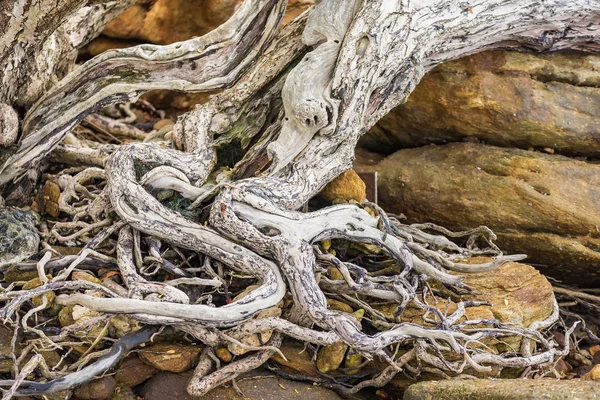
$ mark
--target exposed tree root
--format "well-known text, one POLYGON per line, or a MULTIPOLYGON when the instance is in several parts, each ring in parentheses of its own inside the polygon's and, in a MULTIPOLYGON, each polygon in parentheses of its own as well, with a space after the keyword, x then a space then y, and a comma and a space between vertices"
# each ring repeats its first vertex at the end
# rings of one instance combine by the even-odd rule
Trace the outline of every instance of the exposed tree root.
MULTIPOLYGON (((168 46, 143 46, 100 54, 60 82, 29 110, 18 150, 4 166, 0 184, 8 182, 45 157, 78 122, 104 105, 129 101, 147 89, 166 88, 194 91, 229 88, 180 118, 162 142, 130 144, 92 151, 65 144, 54 156, 68 163, 96 165, 90 168, 64 170, 55 176, 62 189, 58 207, 72 220, 56 222, 47 230, 45 255, 39 262, 20 265, 38 271, 41 286, 17 292, 12 284, 0 293, 2 318, 15 329, 38 335, 31 343, 46 347, 104 344, 101 335, 91 336, 92 328, 109 326, 109 317, 121 314, 149 326, 117 340, 110 348, 82 356, 81 366, 103 356, 77 372, 61 371, 65 376, 45 383, 22 381, 39 360, 38 356, 1 386, 10 387, 4 396, 51 393, 78 385, 113 366, 130 348, 149 340, 158 325, 170 325, 206 344, 188 391, 198 396, 262 364, 278 350, 284 335, 321 347, 342 342, 369 361, 377 357, 390 365, 381 372, 367 376, 357 386, 331 385, 346 395, 368 385, 382 386, 401 371, 415 376, 425 371, 445 376, 468 375, 497 376, 503 368, 547 369, 556 357, 568 351, 568 330, 565 343, 557 343, 538 332, 556 323, 558 311, 528 327, 506 326, 495 320, 466 320, 465 308, 484 305, 480 302, 460 302, 452 315, 428 304, 437 294, 469 293, 462 274, 489 271, 523 256, 506 256, 493 244, 494 234, 484 227, 458 234, 430 224, 404 225, 371 203, 338 205, 309 212, 296 212, 330 180, 350 166, 356 141, 378 118, 405 99, 425 72, 440 62, 507 43, 544 49, 596 49, 600 6, 582 0, 568 6, 562 1, 484 1, 462 10, 453 0, 406 6, 403 2, 326 0, 282 30, 277 29, 286 1, 246 0, 229 22, 207 36, 168 46), (92 320, 76 322, 66 336, 82 328, 90 331, 69 343, 64 335, 49 336, 33 321, 53 305, 77 307, 93 315, 92 320), (75 279, 75 272, 101 263, 120 277, 101 284, 75 279), (365 310, 371 318, 360 321, 355 315, 327 308, 327 297, 337 296, 365 310), (213 348, 233 344, 248 354, 224 365, 214 360, 213 348), (510 336, 522 338, 522 347, 511 353, 494 354, 487 343, 510 336), (51 258, 53 242, 84 244, 78 256, 51 258), (243 154, 224 168, 218 164, 218 151, 239 141, 243 154), (428 327, 402 321, 408 305, 423 309, 428 327), (369 303, 375 300, 397 305, 395 315, 390 319, 369 303), (494 257, 492 262, 471 265, 463 261, 478 254, 494 257), (344 280, 334 280, 324 274, 328 268, 335 268, 344 280), (260 344, 248 341, 255 334, 260 344), (544 35, 534 29, 544 25, 544 35)), ((96 117, 95 122, 140 139, 138 131, 96 117)))

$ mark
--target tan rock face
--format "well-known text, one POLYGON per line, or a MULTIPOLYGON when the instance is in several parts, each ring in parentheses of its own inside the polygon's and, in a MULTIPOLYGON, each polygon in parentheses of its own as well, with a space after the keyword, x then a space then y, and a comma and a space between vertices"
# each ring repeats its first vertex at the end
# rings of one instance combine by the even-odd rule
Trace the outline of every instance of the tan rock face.
POLYGON ((212 30, 227 20, 234 10, 238 0, 158 0, 154 2, 139 3, 129 8, 120 16, 107 25, 103 33, 109 37, 125 39, 135 39, 158 44, 168 44, 189 39, 193 36, 200 36, 212 30))
MULTIPOLYGON (((126 10, 123 14, 108 24, 102 33, 110 38, 134 39, 157 44, 168 44, 189 39, 194 36, 201 36, 214 29, 226 21, 233 13, 236 6, 242 0, 157 0, 152 2, 142 1, 126 10)), ((288 8, 283 23, 287 23, 300 14, 313 3, 313 0, 293 0, 288 2, 288 8)))
MULTIPOLYGON (((504 264, 499 268, 491 272, 471 274, 465 274, 465 284, 473 288, 474 294, 462 296, 461 301, 473 300, 490 302, 491 306, 466 307, 465 315, 460 321, 483 319, 487 320, 496 319, 505 324, 518 327, 529 327, 533 322, 545 320, 553 313, 553 295, 552 286, 544 276, 534 268, 525 264, 509 262, 504 264)), ((402 316, 402 322, 409 322, 428 327, 432 325, 424 317, 425 311, 409 305, 402 316)), ((499 352, 511 351, 507 344, 518 349, 520 342, 520 337, 504 337, 500 343, 494 340, 483 340, 487 345, 499 352)), ((449 314, 457 310, 456 302, 443 299, 438 299, 434 306, 444 312, 448 309, 449 314)), ((379 308, 387 317, 393 318, 397 305, 392 304, 379 308)), ((486 262, 490 259, 476 258, 470 262, 486 262)))
POLYGON ((482 53, 441 65, 424 77, 406 103, 382 119, 361 141, 362 146, 388 154, 400 148, 415 147, 431 143, 443 143, 453 141, 476 140, 499 146, 525 148, 550 148, 561 154, 591 156, 600 156, 600 55, 558 54, 548 55, 495 51, 482 53))
POLYGON ((582 377, 583 380, 587 380, 600 381, 600 364, 596 364, 589 372, 582 377))
POLYGON ((597 383, 574 380, 540 379, 526 379, 515 382, 515 380, 489 380, 485 379, 471 380, 443 380, 435 382, 421 382, 410 387, 404 394, 404 400, 436 399, 441 398, 449 400, 468 399, 494 400, 499 399, 507 399, 522 400, 536 398, 541 398, 554 400, 571 399, 600 399, 597 383))
MULTIPOLYGON (((107 25, 103 32, 103 36, 98 37, 85 47, 89 55, 94 56, 110 49, 128 47, 144 42, 159 44, 168 44, 189 39, 195 36, 202 36, 225 22, 233 13, 236 6, 242 0, 163 0, 149 1, 141 0, 107 25)), ((159 108, 171 108, 177 110, 187 110, 195 105, 206 102, 211 93, 182 93, 166 90, 155 90, 145 94, 143 98, 159 108)), ((282 23, 287 24, 315 3, 314 0, 289 0, 282 23)))
POLYGON ((505 149, 473 143, 455 143, 447 145, 401 150, 388 157, 375 167, 379 172, 380 204, 389 212, 405 214, 410 222, 432 222, 456 230, 486 225, 498 234, 497 244, 509 253, 524 253, 529 255, 528 263, 540 264, 543 271, 567 282, 590 286, 600 284, 600 165, 573 160, 565 157, 515 149, 505 149))
POLYGON ((334 392, 320 385, 316 386, 309 383, 299 382, 285 379, 270 374, 266 371, 251 371, 236 379, 237 388, 230 385, 219 386, 200 398, 191 396, 186 392, 186 387, 191 377, 191 373, 177 374, 163 372, 158 374, 145 384, 140 393, 144 400, 193 400, 197 399, 208 400, 260 400, 264 399, 307 400, 341 400, 341 397, 334 392))

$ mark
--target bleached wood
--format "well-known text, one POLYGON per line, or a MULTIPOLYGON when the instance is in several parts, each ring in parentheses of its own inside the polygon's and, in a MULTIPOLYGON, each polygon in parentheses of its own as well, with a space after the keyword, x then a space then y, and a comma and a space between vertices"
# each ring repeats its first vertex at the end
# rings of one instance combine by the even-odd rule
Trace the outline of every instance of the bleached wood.
MULTIPOLYGON (((469 267, 450 260, 449 254, 463 257, 474 253, 412 227, 405 240, 392 232, 388 218, 373 205, 379 219, 355 205, 336 206, 309 214, 297 211, 329 181, 351 166, 356 141, 385 113, 405 101, 423 75, 442 62, 491 48, 552 51, 570 48, 585 51, 600 51, 600 2, 589 0, 478 0, 459 2, 452 0, 323 0, 309 13, 279 31, 278 27, 286 1, 246 0, 229 22, 206 36, 170 46, 143 45, 98 56, 62 80, 33 106, 26 117, 18 152, 3 166, 0 185, 21 176, 27 168, 35 167, 85 115, 106 104, 134 99, 143 91, 158 88, 198 91, 228 87, 208 102, 183 116, 173 127, 171 148, 143 142, 121 146, 106 161, 106 192, 88 209, 89 216, 98 221, 98 206, 107 200, 126 227, 121 230, 119 253, 121 271, 135 288, 135 235, 131 239, 129 229, 202 254, 261 281, 261 286, 237 301, 219 308, 187 304, 178 292, 154 286, 150 292, 167 294, 168 302, 149 301, 153 293, 138 293, 128 299, 111 292, 104 298, 73 292, 58 295, 58 304, 78 304, 100 312, 129 314, 149 323, 198 324, 180 328, 213 345, 227 335, 210 329, 227 328, 233 336, 273 329, 313 343, 328 344, 341 341, 367 357, 380 356, 397 372, 400 367, 386 349, 393 343, 412 343, 409 358, 458 375, 467 368, 491 374, 490 364, 501 368, 543 366, 567 351, 532 328, 547 326, 557 320, 556 312, 529 327, 479 328, 466 335, 461 329, 490 321, 457 322, 465 315, 465 303, 449 316, 427 305, 417 291, 429 278, 456 289, 465 289, 462 276, 450 274, 449 270, 469 271, 469 267), (329 310, 323 288, 336 287, 328 280, 320 287, 317 272, 324 257, 313 248, 316 242, 334 238, 368 243, 386 250, 402 271, 386 280, 354 281, 348 270, 355 267, 334 258, 327 258, 343 268, 349 289, 365 296, 398 300, 400 312, 409 302, 437 316, 440 326, 432 329, 383 321, 391 328, 372 336, 362 331, 361 323, 351 314, 329 310), (143 185, 178 191, 196 206, 215 191, 207 227, 189 220, 160 203, 143 185), (504 357, 487 353, 478 341, 487 336, 519 335, 537 343, 536 351, 504 357), (236 140, 254 144, 234 169, 215 176, 216 182, 206 183, 217 162, 217 148, 236 140), (294 304, 286 322, 251 320, 258 312, 276 305, 289 290, 294 304), (453 351, 460 361, 448 362, 440 352, 453 351)), ((207 376, 211 363, 204 355, 189 391, 199 395, 249 368, 259 366, 273 351, 271 346, 207 376)), ((494 247, 495 262, 471 267, 475 270, 487 270, 514 258, 503 256, 494 247)), ((12 314, 31 295, 30 291, 6 307, 12 314)), ((382 385, 394 375, 387 370, 372 381, 382 385)), ((281 343, 276 334, 269 346, 281 343)))

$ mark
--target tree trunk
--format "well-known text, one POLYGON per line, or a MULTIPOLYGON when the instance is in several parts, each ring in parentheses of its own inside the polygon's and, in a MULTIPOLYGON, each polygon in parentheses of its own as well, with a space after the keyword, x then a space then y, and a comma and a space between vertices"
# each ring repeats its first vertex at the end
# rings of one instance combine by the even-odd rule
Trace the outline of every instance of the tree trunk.
MULTIPOLYGON (((5 184, 37 166, 85 116, 112 103, 132 101, 146 90, 162 88, 193 92, 226 89, 179 119, 163 144, 136 143, 119 147, 106 161, 105 170, 93 172, 107 181, 103 194, 76 212, 62 204, 82 221, 113 224, 113 231, 100 230, 102 239, 118 229, 117 261, 129 293, 122 297, 111 291, 101 299, 74 289, 57 297, 59 305, 77 304, 101 313, 125 313, 148 324, 170 324, 214 347, 262 331, 276 331, 267 347, 211 373, 210 355, 203 355, 188 390, 196 396, 264 362, 275 351, 283 334, 321 346, 341 341, 367 358, 380 357, 390 363, 390 368, 353 388, 337 387, 341 392, 353 392, 366 385, 383 385, 402 369, 418 374, 420 367, 459 374, 466 368, 491 375, 492 368, 517 367, 542 368, 567 349, 547 340, 536 331, 556 322, 557 312, 528 330, 498 326, 494 329, 464 329, 481 321, 458 324, 467 303, 453 315, 441 316, 438 328, 425 328, 411 324, 390 324, 375 336, 364 332, 353 315, 329 310, 319 277, 323 264, 338 267, 353 292, 371 298, 397 301, 399 316, 409 301, 436 314, 426 303, 427 279, 458 291, 468 290, 461 277, 449 271, 487 271, 519 256, 504 256, 493 246, 458 246, 443 237, 409 229, 372 204, 335 206, 312 212, 297 212, 331 180, 351 166, 356 141, 381 117, 405 100, 424 74, 440 63, 490 48, 549 51, 568 49, 595 51, 600 49, 600 3, 588 0, 484 0, 465 2, 438 0, 416 2, 394 1, 325 0, 287 26, 278 29, 287 2, 280 0, 246 0, 228 22, 205 36, 166 46, 145 45, 103 53, 71 72, 47 91, 52 81, 38 59, 49 41, 84 2, 72 0, 43 20, 31 9, 28 15, 44 26, 45 35, 25 39, 27 62, 20 73, 4 67, 2 101, 15 107, 30 106, 24 119, 18 148, 2 168, 0 184, 5 184), (158 282, 147 282, 138 275, 141 234, 202 254, 206 263, 217 262, 234 271, 257 278, 262 284, 242 299, 217 308, 203 304, 190 304, 186 292, 158 282), (325 253, 317 243, 332 239, 376 245, 403 268, 397 273, 384 279, 355 264, 325 253), (173 189, 189 202, 189 209, 211 206, 207 225, 183 217, 183 209, 171 210, 150 193, 173 189), (520 353, 502 357, 482 350, 476 344, 485 337, 511 334, 525 337, 520 353), (283 318, 253 319, 258 313, 277 305, 289 291, 293 298, 292 312, 283 318), (245 155, 216 175, 219 149, 240 146, 245 155), (495 255, 495 262, 468 266, 455 260, 481 254, 495 255), (406 355, 397 359, 389 347, 397 342, 414 346, 406 355), (15 88, 22 83, 27 90, 17 93, 15 88), (417 368, 408 364, 418 359, 417 368)), ((2 36, 2 65, 16 65, 16 29, 2 36)), ((67 282, 76 262, 42 288, 49 291, 67 282)), ((30 382, 19 391, 56 391, 59 384, 42 387, 30 382)), ((108 15, 109 5, 92 5, 98 14, 108 15)), ((71 49, 91 36, 82 33, 71 49)), ((8 110, 0 123, 16 118, 8 110)), ((13 15, 10 23, 22 24, 21 16, 13 15)), ((494 237, 483 228, 475 236, 494 237)), ((5 319, 14 315, 14 306, 4 313, 5 319)), ((50 60, 55 75, 59 62, 50 60)))

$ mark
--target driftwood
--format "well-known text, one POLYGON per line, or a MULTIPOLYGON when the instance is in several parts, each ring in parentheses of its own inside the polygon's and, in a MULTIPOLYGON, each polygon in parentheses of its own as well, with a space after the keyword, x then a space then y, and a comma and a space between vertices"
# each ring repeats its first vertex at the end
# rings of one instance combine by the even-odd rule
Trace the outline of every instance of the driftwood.
MULTIPOLYGON (((342 341, 367 359, 379 357, 389 362, 389 368, 354 387, 335 387, 343 393, 354 392, 367 385, 383 385, 401 370, 415 375, 421 372, 494 374, 504 367, 543 369, 569 346, 546 339, 536 331, 557 321, 558 312, 528 330, 502 326, 496 320, 459 322, 468 304, 461 304, 455 314, 443 315, 425 302, 429 280, 457 291, 469 289, 452 270, 461 272, 491 270, 503 262, 521 258, 502 255, 493 245, 460 247, 448 239, 400 223, 373 205, 339 205, 312 212, 298 211, 332 179, 350 167, 357 139, 388 111, 405 101, 422 76, 439 63, 491 48, 546 51, 569 49, 592 51, 600 50, 600 3, 589 0, 469 0, 386 1, 325 0, 283 28, 278 27, 287 5, 284 0, 246 0, 228 22, 205 36, 166 46, 144 45, 103 53, 63 76, 65 56, 92 37, 125 2, 69 0, 56 10, 53 2, 9 1, 0 6, 0 26, 10 26, 0 36, 0 128, 0 143, 7 145, 15 138, 15 107, 26 107, 19 140, 1 170, 0 186, 21 178, 60 146, 58 157, 105 166, 82 172, 105 182, 105 187, 85 188, 86 179, 64 173, 61 209, 79 221, 63 228, 99 233, 75 260, 62 267, 63 271, 37 289, 1 293, 4 320, 14 319, 24 302, 47 291, 61 290, 56 302, 62 305, 80 305, 100 313, 128 315, 147 324, 167 324, 191 334, 210 347, 236 342, 256 332, 275 331, 268 344, 216 371, 208 349, 202 357, 188 391, 198 396, 269 359, 285 335, 320 346, 342 341), (224 89, 207 103, 182 116, 161 143, 133 143, 102 153, 59 144, 84 117, 111 104, 134 101, 142 92, 159 88, 197 92, 224 89), (143 262, 140 237, 149 237, 200 254, 207 272, 216 264, 259 281, 261 285, 243 298, 226 305, 192 304, 186 289, 145 279, 139 271, 143 262), (326 288, 398 303, 398 316, 407 304, 415 304, 435 315, 437 329, 394 321, 380 321, 381 332, 367 335, 352 315, 327 309, 326 288), (88 257, 103 257, 93 248, 119 230, 115 253, 125 287, 110 290, 98 285, 69 281, 70 272, 88 257), (363 267, 325 252, 319 244, 332 239, 371 244, 382 249, 401 269, 393 275, 376 276, 363 267), (499 356, 486 350, 482 338, 521 334, 525 339, 521 352, 499 356), (245 153, 230 169, 215 173, 218 150, 237 144, 245 153), (280 318, 253 319, 259 312, 278 305, 288 291, 294 301, 290 314, 280 318), (171 189, 187 200, 187 209, 171 210, 152 194, 171 189), (197 223, 182 215, 198 207, 211 208, 207 224, 197 223), (481 253, 497 257, 495 262, 479 265, 460 264, 460 260, 481 253), (320 275, 331 264, 344 274, 344 287, 320 275), (31 37, 16 29, 32 20, 41 28, 31 37), (391 349, 398 342, 411 349, 398 359, 391 349), (75 206, 69 203, 87 190, 88 202, 75 206), (101 290, 104 297, 95 297, 81 289, 101 290), (495 328, 468 329, 485 322, 495 328), (78 16, 90 12, 88 22, 78 16), (65 46, 49 46, 62 40, 65 46)), ((65 388, 59 383, 44 385, 44 393, 65 388)), ((486 240, 494 236, 483 228, 473 234, 486 240)), ((223 283, 216 277, 199 282, 217 287, 223 283)), ((148 250, 155 260, 161 257, 151 244, 148 250)), ((37 266, 43 272, 48 259, 37 266)))

